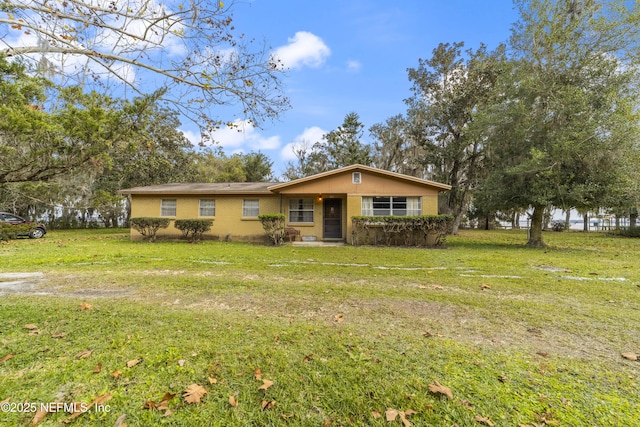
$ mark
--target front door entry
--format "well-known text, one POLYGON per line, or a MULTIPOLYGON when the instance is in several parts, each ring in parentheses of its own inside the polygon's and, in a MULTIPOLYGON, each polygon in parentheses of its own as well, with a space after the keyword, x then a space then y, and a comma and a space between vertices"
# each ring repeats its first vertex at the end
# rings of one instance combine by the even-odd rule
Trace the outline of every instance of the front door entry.
POLYGON ((342 199, 331 198, 324 200, 323 205, 324 216, 323 221, 323 238, 328 239, 342 239, 342 199))

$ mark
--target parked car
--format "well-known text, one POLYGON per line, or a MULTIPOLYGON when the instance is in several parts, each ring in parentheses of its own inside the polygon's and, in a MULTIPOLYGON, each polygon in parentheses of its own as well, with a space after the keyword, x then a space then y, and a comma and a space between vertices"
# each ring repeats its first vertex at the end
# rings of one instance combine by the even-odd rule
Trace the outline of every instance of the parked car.
POLYGON ((4 223, 8 223, 14 225, 20 225, 25 224, 29 225, 33 224, 35 227, 29 232, 25 234, 18 234, 21 236, 27 236, 30 238, 39 238, 43 237, 47 233, 46 228, 44 224, 31 222, 23 218, 13 214, 5 212, 0 212, 0 222, 4 223))

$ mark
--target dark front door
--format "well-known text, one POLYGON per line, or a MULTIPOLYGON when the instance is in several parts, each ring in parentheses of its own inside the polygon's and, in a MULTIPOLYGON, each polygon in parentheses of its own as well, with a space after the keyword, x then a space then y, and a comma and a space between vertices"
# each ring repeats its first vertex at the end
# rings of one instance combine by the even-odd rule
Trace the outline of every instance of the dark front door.
POLYGON ((337 239, 342 239, 342 200, 332 198, 330 199, 325 199, 323 204, 324 208, 323 231, 323 238, 328 239, 336 238, 337 239))

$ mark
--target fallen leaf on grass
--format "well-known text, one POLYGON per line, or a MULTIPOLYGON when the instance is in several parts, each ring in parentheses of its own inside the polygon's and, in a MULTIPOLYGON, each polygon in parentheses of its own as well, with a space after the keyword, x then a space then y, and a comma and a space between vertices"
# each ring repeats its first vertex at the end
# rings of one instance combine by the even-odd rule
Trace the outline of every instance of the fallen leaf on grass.
POLYGON ((475 421, 482 424, 492 427, 494 426, 494 423, 487 417, 475 416, 475 421))
POLYGON ((60 333, 55 333, 51 335, 51 338, 64 338, 66 335, 66 333, 62 332, 58 332, 60 333))
POLYGON ((180 359, 178 362, 178 365, 181 367, 183 367, 185 363, 185 360, 184 359, 180 359))
POLYGON ((127 424, 125 423, 124 422, 126 418, 127 415, 126 414, 122 414, 116 421, 114 425, 114 427, 127 427, 127 424))
POLYGON ((89 411, 90 408, 94 407, 94 405, 102 405, 106 402, 113 398, 111 394, 105 393, 107 394, 100 395, 94 398, 94 399, 88 406, 81 403, 75 403, 71 406, 77 410, 71 415, 71 416, 68 420, 64 420, 61 422, 67 424, 80 416, 89 411))
POLYGON ((335 315, 334 318, 334 322, 340 323, 343 322, 344 318, 343 315, 339 314, 341 315, 335 315))
POLYGON ((412 423, 405 417, 418 413, 416 411, 409 409, 405 411, 399 411, 392 408, 388 408, 385 412, 385 417, 388 422, 393 422, 398 416, 405 427, 411 427, 412 423))
POLYGON ((14 356, 11 352, 0 359, 0 363, 4 363, 10 359, 14 357, 14 356))
POLYGON ((395 421, 398 415, 398 410, 392 408, 388 408, 385 412, 385 415, 386 419, 388 422, 395 421))
POLYGON ((215 384, 217 383, 217 379, 216 378, 208 377, 208 380, 210 384, 215 384))
POLYGON ((76 358, 88 358, 92 353, 92 351, 86 349, 82 351, 75 355, 76 358))
POLYGON ((625 353, 621 353, 621 356, 627 360, 636 361, 638 360, 638 355, 634 353, 626 352, 625 353))
POLYGON ((116 379, 117 379, 121 377, 121 372, 120 370, 116 370, 110 373, 110 375, 116 379))
POLYGON ((323 422, 322 427, 328 427, 332 425, 333 424, 333 420, 327 420, 323 422))
POLYGON ((315 355, 311 354, 308 354, 310 355, 307 355, 303 358, 303 362, 305 363, 309 363, 308 362, 313 360, 313 356, 315 355))
POLYGON ((143 409, 146 409, 153 410, 157 409, 157 406, 155 402, 151 400, 147 400, 143 405, 143 409))
POLYGON ((482 291, 483 290, 491 289, 491 286, 487 284, 482 284, 481 287, 482 291))
POLYGON ((256 368, 254 371, 254 376, 256 380, 262 380, 262 372, 260 368, 256 368))
POLYGON ((434 290, 443 290, 444 288, 443 286, 437 285, 433 285, 432 288, 434 290))
POLYGON ((107 393, 106 394, 100 395, 95 398, 94 399, 91 403, 90 406, 91 407, 95 405, 102 405, 106 402, 112 399, 112 395, 111 395, 107 393))
POLYGON ((441 385, 438 381, 434 381, 434 384, 430 384, 428 387, 430 392, 436 394, 440 394, 444 395, 449 399, 453 399, 453 396, 451 391, 448 387, 441 385))
POLYGON ((25 324, 24 327, 26 329, 33 330, 38 328, 38 326, 34 324, 25 324))
POLYGON ((373 410, 372 412, 371 410, 371 415, 372 415, 374 419, 378 419, 378 418, 382 417, 382 415, 379 411, 373 410))
POLYGON ((169 409, 168 403, 175 397, 175 394, 169 393, 165 393, 161 400, 157 403, 151 400, 146 401, 143 406, 143 409, 148 409, 153 410, 164 411, 163 416, 169 416, 174 412, 169 409))
POLYGON ((265 409, 271 409, 275 406, 276 402, 275 400, 271 401, 265 401, 263 400, 261 404, 261 408, 264 410, 265 409))
POLYGON ((37 330, 32 330, 27 334, 30 336, 35 336, 40 334, 41 332, 42 331, 35 329, 37 330))
POLYGON ((294 416, 294 414, 281 414, 281 416, 283 419, 287 419, 295 417, 294 416))
POLYGON ((188 386, 187 388, 183 393, 184 400, 188 403, 199 403, 202 397, 207 394, 207 390, 203 387, 195 383, 188 386))
POLYGON ((127 362, 126 363, 126 367, 129 368, 133 367, 140 363, 142 361, 138 359, 134 359, 127 362))
POLYGON ((266 390, 273 385, 273 381, 267 380, 268 379, 263 379, 263 384, 257 389, 262 390, 266 390))
POLYGON ((35 425, 42 421, 46 416, 48 413, 46 410, 40 409, 35 413, 34 417, 31 422, 30 425, 35 425))
POLYGON ((238 406, 238 402, 237 401, 233 395, 230 395, 228 401, 231 407, 236 408, 238 406))
POLYGON ((93 306, 89 303, 87 302, 83 302, 80 306, 80 310, 93 310, 93 306))
POLYGON ((98 363, 92 372, 95 373, 100 373, 102 369, 102 363, 98 363))

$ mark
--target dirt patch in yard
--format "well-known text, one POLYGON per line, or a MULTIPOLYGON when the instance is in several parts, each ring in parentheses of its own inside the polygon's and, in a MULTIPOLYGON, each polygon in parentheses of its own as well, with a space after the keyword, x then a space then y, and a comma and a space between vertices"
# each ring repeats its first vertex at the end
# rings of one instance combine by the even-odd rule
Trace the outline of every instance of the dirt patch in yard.
POLYGON ((99 298, 122 297, 130 294, 128 290, 118 289, 98 288, 86 287, 85 281, 80 281, 72 276, 65 276, 59 277, 45 274, 41 272, 11 272, 9 273, 0 273, 0 295, 9 294, 40 296, 57 296, 87 298, 99 298))

